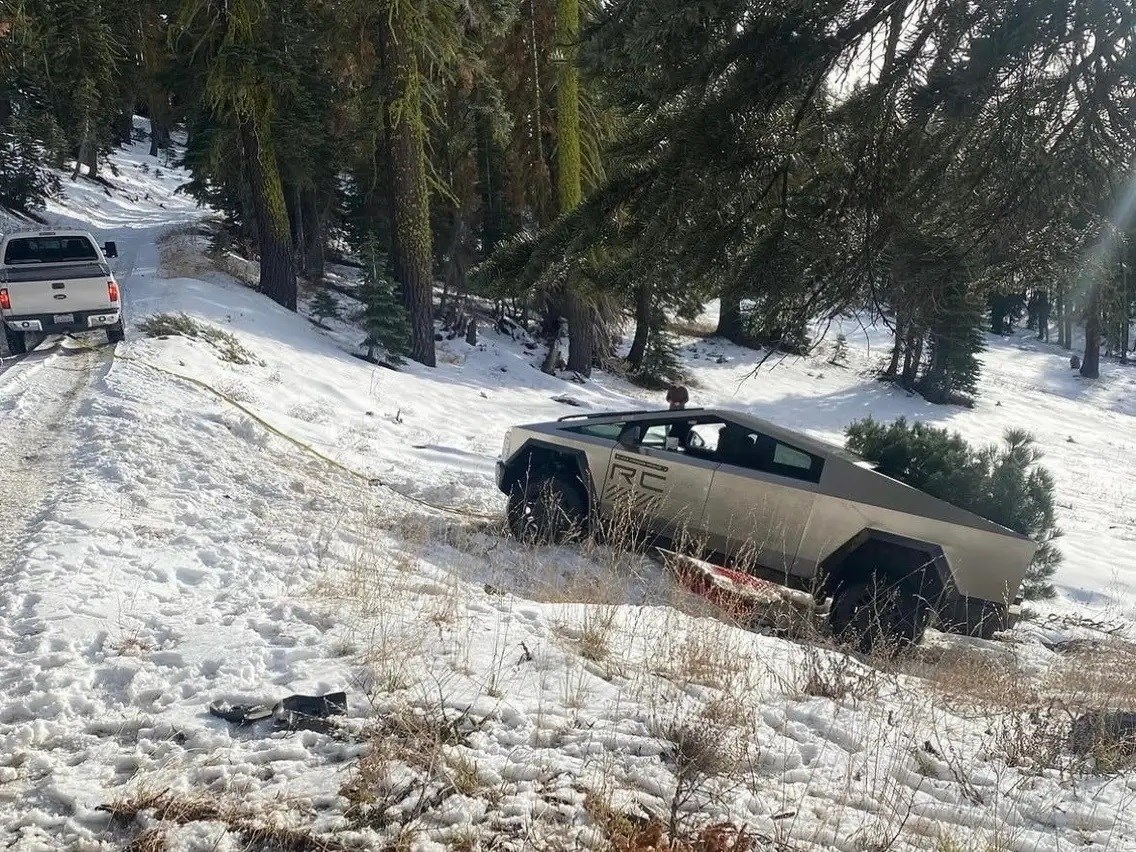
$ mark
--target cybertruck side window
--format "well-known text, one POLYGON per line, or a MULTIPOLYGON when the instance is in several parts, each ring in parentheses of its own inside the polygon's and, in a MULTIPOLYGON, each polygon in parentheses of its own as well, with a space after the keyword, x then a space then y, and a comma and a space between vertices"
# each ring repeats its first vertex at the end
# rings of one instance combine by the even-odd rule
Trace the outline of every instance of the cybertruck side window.
POLYGON ((823 469, 824 459, 778 441, 773 448, 773 453, 768 466, 768 472, 815 483, 819 482, 823 469))
POLYGON ((721 420, 712 421, 693 417, 687 418, 676 418, 670 417, 657 422, 643 424, 645 428, 640 443, 642 447, 687 455, 709 461, 714 461, 714 451, 717 444, 717 436, 724 424, 721 420))
POLYGON ((573 428, 565 431, 567 431, 613 441, 618 439, 625 425, 624 423, 607 423, 605 424, 590 424, 573 428))
POLYGON ((670 424, 653 424, 646 428, 640 441, 640 446, 660 449, 668 449, 667 440, 670 424))
POLYGON ((823 458, 804 451, 766 435, 730 422, 722 431, 716 454, 722 463, 789 478, 815 483, 819 482, 824 464, 823 458))

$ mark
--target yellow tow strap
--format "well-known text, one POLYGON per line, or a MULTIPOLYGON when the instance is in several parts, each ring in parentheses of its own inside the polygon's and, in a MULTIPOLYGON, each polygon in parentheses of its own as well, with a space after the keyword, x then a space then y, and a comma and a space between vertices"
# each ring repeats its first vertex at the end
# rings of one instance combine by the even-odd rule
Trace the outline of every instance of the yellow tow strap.
MULTIPOLYGON (((403 492, 378 478, 364 474, 323 453, 314 447, 279 429, 242 403, 200 379, 158 366, 142 359, 121 353, 116 344, 111 353, 115 359, 135 364, 193 385, 206 391, 224 402, 237 409, 271 433, 290 443, 323 462, 370 486, 378 486, 409 502, 437 511, 477 520, 498 521, 500 516, 451 506, 436 504, 403 492)), ((92 351, 101 351, 103 347, 94 346, 78 338, 68 335, 79 345, 92 351)))

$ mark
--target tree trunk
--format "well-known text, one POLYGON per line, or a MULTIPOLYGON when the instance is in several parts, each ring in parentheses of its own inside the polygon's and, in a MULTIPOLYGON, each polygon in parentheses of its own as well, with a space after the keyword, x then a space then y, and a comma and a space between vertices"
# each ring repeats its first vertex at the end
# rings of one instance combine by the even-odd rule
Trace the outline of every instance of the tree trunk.
POLYGON ((1129 362, 1128 351, 1130 340, 1130 307, 1129 284, 1129 268, 1126 257, 1122 253, 1121 260, 1121 300, 1120 361, 1123 365, 1129 362))
MULTIPOLYGON (((557 0, 556 23, 557 42, 561 55, 557 91, 557 176, 558 204, 561 214, 570 211, 580 203, 582 192, 580 133, 579 72, 577 61, 579 33, 579 0, 557 0)), ((591 305, 581 296, 577 282, 569 280, 564 297, 564 311, 568 324, 569 345, 568 368, 586 377, 590 376, 593 360, 595 315, 591 305)))
POLYGON ((557 41, 561 56, 557 93, 557 179, 559 210, 563 213, 571 210, 579 204, 582 194, 579 97, 579 69, 577 63, 579 32, 579 0, 557 0, 557 41))
POLYGON ((913 325, 908 328, 904 349, 904 364, 901 379, 902 386, 909 389, 914 387, 917 379, 919 369, 921 365, 924 340, 924 334, 913 325))
POLYGON ((300 200, 300 190, 298 185, 285 185, 286 206, 289 222, 289 231, 298 274, 302 275, 307 274, 303 264, 304 258, 302 248, 305 242, 303 230, 302 211, 300 200))
POLYGON ((546 308, 542 321, 542 332, 549 341, 549 347, 542 365, 541 371, 549 375, 555 375, 560 365, 560 340, 562 333, 562 321, 559 309, 550 303, 546 308))
POLYGON ((1058 346, 1064 346, 1064 287, 1058 287, 1053 295, 1053 316, 1057 327, 1058 325, 1058 346))
POLYGON ((1099 378, 1099 367, 1101 334, 1100 285, 1096 284, 1091 290, 1085 318, 1085 346, 1080 371, 1082 377, 1094 379, 1099 378))
POLYGON ((1049 342, 1050 303, 1049 298, 1049 291, 1046 289, 1039 292, 1037 307, 1038 340, 1049 342))
POLYGON ((378 16, 382 65, 389 88, 384 104, 393 209, 393 272, 402 289, 403 301, 408 311, 412 333, 410 357, 427 366, 436 366, 433 308, 432 255, 428 189, 426 179, 425 129, 421 108, 420 78, 408 17, 416 13, 401 1, 386 4, 378 16))
POLYGON ((161 132, 158 120, 154 115, 153 109, 151 113, 150 156, 157 158, 159 156, 161 145, 161 132))
POLYGON ((148 99, 150 126, 150 156, 157 158, 162 150, 169 146, 169 134, 166 121, 168 106, 168 100, 164 103, 160 93, 154 91, 148 99))
POLYGON ((635 318, 636 326, 631 347, 628 356, 628 364, 632 370, 638 370, 642 365, 645 354, 649 336, 651 315, 651 301, 652 289, 649 282, 644 281, 639 284, 636 291, 635 318))
POLYGON ((89 150, 92 146, 90 139, 89 128, 89 120, 84 123, 83 135, 76 158, 75 166, 71 176, 72 181, 77 179, 81 174, 81 168, 87 161, 89 157, 89 150))
POLYGON ((11 92, 7 86, 0 86, 0 131, 7 129, 12 115, 12 109, 11 92))
POLYGON ((1000 294, 995 294, 989 299, 990 309, 990 333, 997 335, 1003 335, 1006 333, 1004 308, 1005 302, 1005 297, 1000 294))
POLYGON ((903 322, 897 312, 896 318, 894 343, 889 363, 883 374, 884 377, 890 380, 895 380, 898 376, 900 358, 903 352, 903 339, 904 329, 903 322))
POLYGON ((304 191, 301 196, 301 203, 304 239, 303 248, 304 267, 308 276, 314 280, 322 279, 325 274, 324 235, 324 223, 318 190, 312 188, 304 191))
POLYGON ((297 284, 294 257, 291 249, 288 218, 275 155, 270 145, 264 140, 250 117, 240 116, 239 129, 256 226, 260 261, 260 290, 274 301, 294 312, 297 306, 297 284))
POLYGON ((114 127, 116 144, 120 146, 130 145, 133 141, 133 109, 127 109, 118 115, 114 127))
POLYGON ((500 151, 493 137, 489 114, 484 110, 478 110, 474 117, 477 140, 477 164, 482 204, 481 243, 483 257, 489 257, 505 234, 504 219, 504 178, 500 151))
POLYGON ((741 308, 741 296, 739 291, 729 289, 722 293, 720 299, 720 315, 716 335, 739 344, 743 341, 743 320, 741 308))
POLYGON ((1057 300, 1059 331, 1059 345, 1066 349, 1072 349, 1072 307, 1069 303, 1069 298, 1066 286, 1062 286, 1058 291, 1057 300))
POLYGON ((573 371, 585 377, 590 376, 593 363, 594 337, 594 309, 587 301, 579 298, 570 286, 564 300, 565 308, 564 313, 568 324, 569 340, 568 370, 573 371))

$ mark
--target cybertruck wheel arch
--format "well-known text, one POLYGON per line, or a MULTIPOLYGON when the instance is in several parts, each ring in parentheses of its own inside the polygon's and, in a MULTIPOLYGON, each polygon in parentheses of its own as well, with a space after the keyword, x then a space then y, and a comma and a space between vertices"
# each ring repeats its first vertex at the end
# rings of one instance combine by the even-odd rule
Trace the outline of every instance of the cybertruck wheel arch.
POLYGON ((517 483, 524 482, 539 472, 542 475, 552 475, 556 473, 567 473, 577 477, 590 504, 594 504, 594 488, 586 454, 583 450, 567 448, 557 444, 529 437, 505 464, 506 477, 502 487, 507 491, 517 483))
POLYGON ((929 586, 927 590, 938 597, 955 590, 948 561, 940 545, 866 527, 821 561, 819 575, 824 580, 816 592, 826 597, 833 596, 842 585, 862 579, 874 571, 881 571, 897 579, 921 571, 929 586))

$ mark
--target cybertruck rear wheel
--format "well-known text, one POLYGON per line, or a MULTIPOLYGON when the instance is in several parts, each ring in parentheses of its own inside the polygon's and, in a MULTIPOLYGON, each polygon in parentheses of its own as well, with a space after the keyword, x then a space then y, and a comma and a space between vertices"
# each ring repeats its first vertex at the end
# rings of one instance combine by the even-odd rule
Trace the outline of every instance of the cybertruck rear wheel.
POLYGON ((865 653, 896 653, 919 643, 930 621, 932 607, 912 581, 895 580, 874 572, 868 578, 851 582, 840 587, 835 594, 830 615, 830 626, 837 639, 865 653))
POLYGON ((510 530, 519 541, 531 544, 553 544, 573 540, 582 536, 586 528, 588 519, 588 501, 578 481, 558 473, 515 484, 510 492, 507 511, 510 530))

